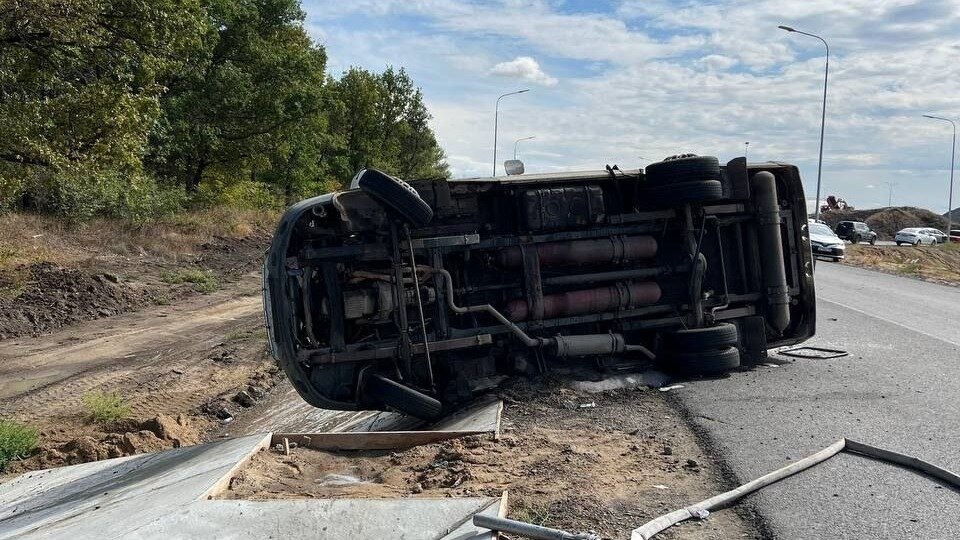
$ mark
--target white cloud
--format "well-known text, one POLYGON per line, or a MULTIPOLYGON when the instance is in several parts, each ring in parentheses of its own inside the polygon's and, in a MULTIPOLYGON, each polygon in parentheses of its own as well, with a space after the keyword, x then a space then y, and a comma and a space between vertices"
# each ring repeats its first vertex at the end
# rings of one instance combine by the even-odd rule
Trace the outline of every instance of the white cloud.
POLYGON ((493 66, 490 71, 491 75, 506 77, 518 78, 547 86, 552 86, 558 83, 557 79, 546 74, 534 58, 527 56, 519 56, 513 60, 499 63, 493 66))
POLYGON ((540 84, 524 95, 501 102, 498 156, 511 154, 514 139, 535 134, 537 140, 524 147, 524 159, 529 172, 601 167, 606 163, 629 167, 684 151, 718 155, 723 161, 743 153, 743 141, 750 141, 750 161, 778 160, 797 164, 811 200, 815 195, 824 63, 822 42, 775 28, 781 23, 825 36, 831 48, 821 196, 835 194, 860 207, 869 204, 867 184, 883 187, 887 181, 911 186, 896 193, 896 203, 923 206, 944 213, 949 172, 950 125, 921 118, 923 113, 960 117, 960 61, 960 1, 932 0, 910 4, 903 0, 621 0, 614 9, 599 1, 583 11, 562 0, 358 0, 351 2, 304 0, 315 36, 323 36, 333 66, 361 65, 376 70, 388 64, 406 67, 423 90, 434 118, 431 122, 458 175, 491 174, 494 100, 505 89, 492 69, 505 70, 515 77, 563 78, 563 84, 540 84), (548 75, 534 59, 549 60, 548 75), (517 65, 526 56, 532 61, 527 70, 517 65))

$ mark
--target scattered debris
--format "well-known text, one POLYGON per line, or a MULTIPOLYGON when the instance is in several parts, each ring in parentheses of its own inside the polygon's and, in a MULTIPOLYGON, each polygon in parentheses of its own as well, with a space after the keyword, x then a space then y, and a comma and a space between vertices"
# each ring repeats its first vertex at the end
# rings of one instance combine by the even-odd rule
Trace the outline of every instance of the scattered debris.
POLYGON ((673 385, 661 387, 659 389, 660 392, 667 392, 672 390, 684 388, 684 385, 680 384, 675 384, 673 385))
POLYGON ((849 355, 848 351, 837 349, 808 346, 803 346, 790 349, 780 350, 776 353, 785 356, 808 359, 830 359, 844 357, 849 355))

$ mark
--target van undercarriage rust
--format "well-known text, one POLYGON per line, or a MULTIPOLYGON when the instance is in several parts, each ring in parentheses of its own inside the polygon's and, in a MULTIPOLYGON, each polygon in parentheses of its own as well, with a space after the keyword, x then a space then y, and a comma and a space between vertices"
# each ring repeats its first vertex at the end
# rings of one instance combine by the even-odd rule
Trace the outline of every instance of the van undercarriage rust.
POLYGON ((715 374, 764 359, 767 349, 802 342, 815 332, 815 301, 805 199, 797 168, 781 163, 749 164, 741 157, 721 167, 714 158, 685 155, 652 164, 645 170, 619 170, 405 183, 373 169, 360 172, 352 189, 305 200, 291 207, 282 218, 264 266, 264 296, 271 351, 303 398, 314 406, 333 409, 394 409, 423 418, 432 418, 509 376, 540 374, 559 364, 605 370, 636 369, 652 364, 686 375, 715 374))

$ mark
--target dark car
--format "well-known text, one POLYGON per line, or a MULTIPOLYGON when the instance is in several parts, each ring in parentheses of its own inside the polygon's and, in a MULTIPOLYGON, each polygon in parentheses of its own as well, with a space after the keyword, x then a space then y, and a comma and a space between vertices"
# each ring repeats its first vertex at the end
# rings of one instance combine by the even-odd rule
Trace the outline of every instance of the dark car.
POLYGON ((849 221, 841 221, 837 226, 835 230, 838 237, 844 240, 847 240, 855 244, 862 242, 867 242, 873 246, 876 242, 878 234, 871 230, 867 224, 863 222, 849 221))
POLYGON ((721 167, 716 158, 686 155, 649 165, 644 171, 609 168, 598 171, 405 182, 372 168, 359 172, 350 189, 295 203, 282 217, 264 263, 264 301, 271 351, 301 396, 313 406, 331 409, 394 409, 426 420, 437 416, 512 375, 536 375, 558 368, 609 372, 655 365, 682 375, 715 375, 764 358, 767 349, 801 342, 815 334, 815 297, 804 193, 796 166, 779 163, 749 164, 740 157, 721 167))

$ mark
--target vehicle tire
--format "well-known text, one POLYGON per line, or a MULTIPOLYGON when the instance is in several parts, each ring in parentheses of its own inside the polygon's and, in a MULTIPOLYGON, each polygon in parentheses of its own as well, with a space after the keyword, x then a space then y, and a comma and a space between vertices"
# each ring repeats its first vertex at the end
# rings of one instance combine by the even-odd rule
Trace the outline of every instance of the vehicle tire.
POLYGON ((919 247, 921 244, 921 240, 919 239, 917 239, 913 245, 916 247, 919 247))
POLYGON ((425 420, 433 420, 438 418, 442 410, 441 402, 407 386, 378 374, 374 374, 365 380, 364 393, 367 398, 376 401, 381 401, 387 406, 404 414, 425 420))
POLYGON ((718 158, 711 156, 690 156, 667 158, 662 161, 650 164, 644 169, 647 185, 652 187, 680 183, 711 181, 721 179, 721 170, 718 158))
POLYGON ((714 179, 707 181, 693 181, 668 184, 650 188, 646 190, 646 201, 655 206, 677 206, 688 203, 702 203, 715 201, 723 198, 722 184, 714 179))
POLYGON ((842 259, 839 257, 833 257, 831 260, 836 263, 839 263, 842 259))
POLYGON ((717 375, 727 372, 740 366, 740 354, 737 348, 730 346, 724 348, 697 352, 679 352, 672 355, 670 369, 678 373, 688 375, 717 375))
POLYGON ((737 327, 730 323, 721 323, 713 326, 703 328, 683 329, 664 334, 664 343, 671 351, 682 352, 699 352, 711 349, 716 349, 736 345, 738 341, 738 334, 737 327))
POLYGON ((386 174, 376 169, 364 169, 359 172, 353 182, 358 187, 372 198, 382 205, 393 211, 414 227, 423 227, 431 221, 433 216, 433 210, 420 196, 414 188, 404 181, 386 174))
POLYGON ((861 241, 860 240, 859 236, 855 234, 851 238, 851 243, 853 244, 857 244, 861 241))
POLYGON ((896 243, 897 246, 902 246, 902 242, 898 241, 896 243))
POLYGON ((870 245, 875 245, 876 243, 876 236, 872 236, 870 240, 870 245))

